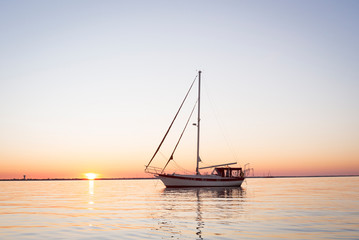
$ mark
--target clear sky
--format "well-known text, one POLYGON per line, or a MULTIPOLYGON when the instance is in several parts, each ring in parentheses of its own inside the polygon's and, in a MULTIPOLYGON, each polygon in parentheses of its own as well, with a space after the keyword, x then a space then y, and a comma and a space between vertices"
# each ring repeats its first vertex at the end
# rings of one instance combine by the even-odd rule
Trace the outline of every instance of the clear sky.
MULTIPOLYGON (((201 157, 205 165, 237 161, 242 165, 249 162, 256 175, 269 174, 276 175, 359 174, 359 1, 304 0, 296 1, 106 1, 8 1, 2 0, 0 7, 0 178, 19 178, 25 174, 31 178, 80 177, 86 172, 95 172, 104 177, 145 177, 143 170, 157 147, 198 70, 203 70, 202 130, 201 157)), ((190 126, 175 157, 176 163, 189 170, 195 170, 195 127, 190 126)), ((168 157, 171 149, 161 151, 162 156, 168 157)))

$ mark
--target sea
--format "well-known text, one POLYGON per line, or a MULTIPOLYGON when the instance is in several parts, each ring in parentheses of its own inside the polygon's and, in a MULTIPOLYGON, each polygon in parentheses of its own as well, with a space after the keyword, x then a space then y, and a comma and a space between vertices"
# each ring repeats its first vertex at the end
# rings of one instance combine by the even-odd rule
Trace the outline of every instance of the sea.
POLYGON ((155 179, 129 180, 91 180, 69 181, 0 181, 0 239, 230 239, 359 239, 359 177, 304 177, 300 178, 247 178, 242 187, 220 188, 184 188, 166 189, 160 181, 155 179))

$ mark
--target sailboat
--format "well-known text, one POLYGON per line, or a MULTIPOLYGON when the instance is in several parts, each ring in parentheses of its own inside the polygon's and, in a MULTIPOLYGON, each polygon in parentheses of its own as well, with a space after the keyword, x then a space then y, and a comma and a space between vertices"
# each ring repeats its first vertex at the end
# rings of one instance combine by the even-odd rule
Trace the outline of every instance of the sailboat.
POLYGON ((160 179, 167 188, 176 187, 240 187, 245 178, 246 170, 244 170, 240 167, 229 167, 237 163, 236 162, 219 164, 217 165, 201 167, 199 165, 201 161, 200 156, 200 125, 201 117, 200 119, 201 87, 201 71, 198 71, 198 74, 194 80, 174 118, 161 142, 150 161, 145 167, 145 172, 153 174, 156 178, 160 179), (150 165, 159 151, 180 111, 193 85, 196 79, 198 75, 198 88, 197 109, 198 112, 197 123, 193 124, 197 127, 197 153, 195 174, 189 174, 166 173, 165 170, 170 161, 173 160, 173 155, 181 139, 191 117, 194 110, 193 108, 190 116, 172 154, 163 168, 154 167, 150 165), (213 169, 211 174, 201 174, 200 169, 213 169))

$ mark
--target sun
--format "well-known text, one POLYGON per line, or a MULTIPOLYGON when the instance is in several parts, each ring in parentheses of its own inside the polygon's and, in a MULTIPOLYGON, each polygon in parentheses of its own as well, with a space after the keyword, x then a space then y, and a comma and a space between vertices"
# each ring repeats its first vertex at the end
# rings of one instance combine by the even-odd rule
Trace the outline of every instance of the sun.
POLYGON ((95 173, 85 173, 85 177, 86 176, 88 180, 94 180, 97 176, 97 174, 95 173))

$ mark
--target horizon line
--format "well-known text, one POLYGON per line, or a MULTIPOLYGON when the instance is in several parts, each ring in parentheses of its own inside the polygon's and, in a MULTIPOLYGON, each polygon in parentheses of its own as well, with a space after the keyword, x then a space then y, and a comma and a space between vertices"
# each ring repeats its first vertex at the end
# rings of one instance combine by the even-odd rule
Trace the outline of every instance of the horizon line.
MULTIPOLYGON (((158 179, 154 177, 115 177, 113 178, 97 178, 93 179, 83 178, 25 178, 27 179, 20 178, 0 179, 0 181, 67 181, 76 180, 74 181, 81 180, 143 180, 158 179)), ((359 177, 359 174, 353 174, 347 175, 343 174, 339 174, 337 175, 309 175, 301 176, 303 175, 282 176, 250 176, 245 178, 302 178, 329 177, 359 177)))

